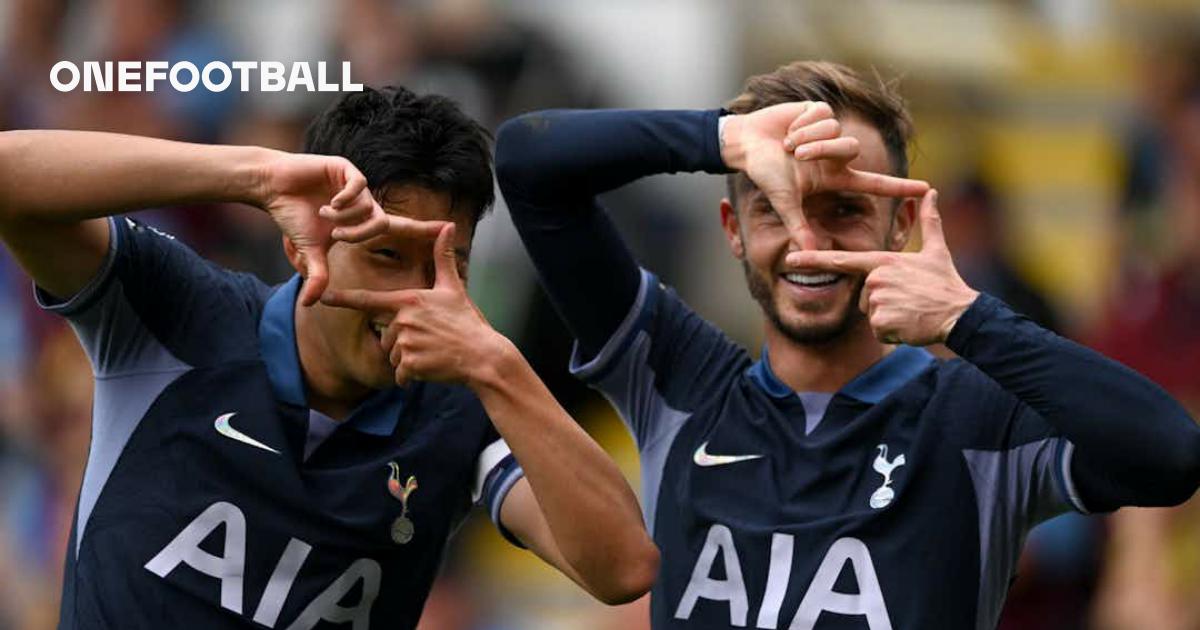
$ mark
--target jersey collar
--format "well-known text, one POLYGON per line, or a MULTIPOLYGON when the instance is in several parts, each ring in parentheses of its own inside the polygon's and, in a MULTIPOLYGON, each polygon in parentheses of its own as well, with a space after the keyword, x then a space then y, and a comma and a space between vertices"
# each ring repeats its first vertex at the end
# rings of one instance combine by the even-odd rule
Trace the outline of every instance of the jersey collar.
MULTIPOLYGON (((300 275, 296 275, 275 290, 265 305, 259 327, 260 350, 274 394, 280 400, 286 403, 307 408, 308 404, 296 343, 294 309, 301 283, 300 275)), ((394 387, 378 391, 359 405, 344 424, 362 432, 382 436, 392 435, 403 409, 407 390, 394 387)))
MULTIPOLYGON (((881 360, 857 376, 843 387, 839 393, 865 403, 876 404, 925 369, 934 361, 934 357, 924 349, 901 345, 881 360)), ((767 348, 764 344, 760 360, 747 369, 747 376, 752 382, 770 396, 777 399, 784 399, 796 393, 776 376, 770 366, 767 348)))

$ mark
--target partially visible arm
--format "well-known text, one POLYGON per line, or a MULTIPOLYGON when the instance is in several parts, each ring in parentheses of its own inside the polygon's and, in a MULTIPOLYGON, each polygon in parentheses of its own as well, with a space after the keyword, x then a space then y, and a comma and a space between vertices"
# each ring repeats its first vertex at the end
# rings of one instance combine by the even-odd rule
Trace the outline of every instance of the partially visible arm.
POLYGON ((1112 360, 1046 330, 1010 310, 998 300, 984 294, 959 318, 946 342, 949 348, 976 366, 1044 418, 1076 447, 1072 459, 1072 478, 1086 508, 1101 512, 1127 505, 1153 506, 1174 505, 1189 499, 1200 484, 1200 427, 1174 399, 1144 376, 1112 360))
POLYGON ((602 602, 613 604, 629 602, 647 592, 657 576, 659 553, 645 530, 637 499, 613 461, 602 450, 559 405, 514 347, 472 385, 495 425, 526 474, 506 496, 499 515, 504 526, 539 557, 553 565, 602 602))
POLYGON ((343 231, 342 240, 360 241, 382 231, 389 221, 368 190, 366 179, 348 160, 339 157, 292 154, 262 148, 193 144, 117 134, 70 131, 17 131, 0 133, 0 236, 39 286, 62 298, 80 291, 97 272, 108 250, 110 236, 107 222, 96 219, 107 215, 150 207, 207 202, 245 202, 267 211, 297 248, 305 264, 306 282, 300 299, 307 305, 316 301, 328 279, 324 259, 335 226, 343 231))
POLYGON ((498 132, 496 150, 497 177, 515 224, 550 297, 586 357, 594 356, 615 332, 636 300, 640 279, 639 267, 609 217, 596 201, 596 195, 652 174, 688 171, 727 172, 718 145, 718 111, 555 110, 528 114, 506 122, 498 132))
POLYGON ((52 221, 74 221, 104 216, 134 208, 217 200, 258 203, 262 167, 279 152, 261 148, 194 144, 108 133, 73 131, 12 131, 0 133, 0 204, 4 218, 14 217, 52 221))
POLYGON ((96 274, 108 250, 110 236, 107 221, 97 218, 129 210, 202 201, 255 201, 256 168, 267 161, 272 151, 256 148, 197 145, 115 134, 66 131, 12 131, 0 133, 0 237, 39 286, 58 296, 69 297, 80 289, 96 274))

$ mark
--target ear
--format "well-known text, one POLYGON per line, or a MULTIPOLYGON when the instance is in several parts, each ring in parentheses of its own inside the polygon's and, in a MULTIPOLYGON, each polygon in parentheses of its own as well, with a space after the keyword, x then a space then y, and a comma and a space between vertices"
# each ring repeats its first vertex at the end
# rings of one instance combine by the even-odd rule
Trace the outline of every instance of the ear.
POLYGON ((918 210, 919 200, 914 198, 904 198, 896 209, 892 219, 892 224, 888 236, 887 248, 891 251, 901 251, 906 248, 911 238, 916 221, 918 210))
POLYGON ((745 258, 745 250, 742 238, 737 212, 728 198, 723 198, 720 203, 720 211, 722 227, 728 242, 731 252, 735 258, 741 260, 745 258))
POLYGON ((306 273, 306 264, 303 256, 291 240, 286 235, 281 237, 285 254, 292 268, 303 277, 306 273))

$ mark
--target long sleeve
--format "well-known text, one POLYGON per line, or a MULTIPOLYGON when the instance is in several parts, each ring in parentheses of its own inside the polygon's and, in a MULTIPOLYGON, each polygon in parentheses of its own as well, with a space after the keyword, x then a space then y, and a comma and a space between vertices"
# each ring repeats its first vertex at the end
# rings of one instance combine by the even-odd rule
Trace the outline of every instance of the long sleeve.
POLYGON ((596 200, 596 195, 652 174, 697 171, 727 173, 719 152, 717 127, 720 111, 555 110, 528 114, 506 122, 497 133, 497 178, 515 224, 553 303, 578 342, 583 356, 593 357, 617 330, 637 300, 641 278, 640 268, 609 218, 596 200))
POLYGON ((948 347, 981 370, 1054 427, 1075 446, 1071 462, 1071 476, 1084 505, 1091 511, 1107 511, 1126 505, 1173 505, 1187 500, 1200 484, 1200 428, 1180 405, 1152 381, 1118 363, 1044 329, 1017 314, 992 296, 981 295, 960 319, 947 341, 948 347))

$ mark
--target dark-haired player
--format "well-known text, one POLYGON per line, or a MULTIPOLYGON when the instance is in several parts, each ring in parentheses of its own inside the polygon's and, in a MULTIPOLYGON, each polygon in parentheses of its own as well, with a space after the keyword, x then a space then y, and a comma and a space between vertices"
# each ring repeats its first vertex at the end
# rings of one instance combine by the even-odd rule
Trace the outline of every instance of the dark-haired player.
POLYGON ((605 602, 628 601, 650 588, 658 554, 642 527, 636 499, 613 463, 559 407, 511 343, 492 329, 468 300, 463 285, 474 227, 494 198, 487 133, 446 99, 391 89, 349 95, 313 123, 302 155, 245 147, 202 146, 110 134, 40 131, 0 133, 0 236, 37 283, 40 304, 70 320, 96 372, 93 437, 67 560, 60 628, 414 628, 449 537, 474 502, 484 506, 507 537, 526 546, 605 602), (111 214, 141 207, 235 200, 266 210, 282 229, 284 249, 300 275, 276 288, 208 262, 165 233, 111 214))
POLYGON ((497 169, 504 196, 546 289, 578 341, 571 369, 610 398, 633 433, 641 453, 646 518, 662 554, 662 570, 651 594, 655 628, 981 629, 995 627, 1026 532, 1037 522, 1066 510, 1109 511, 1124 505, 1175 505, 1191 496, 1200 482, 1200 428, 1158 386, 1108 359, 1043 330, 960 280, 943 240, 933 192, 923 183, 905 179, 911 123, 899 98, 832 63, 796 63, 752 79, 727 111, 557 111, 530 114, 504 124, 497 140, 497 169), (594 196, 644 176, 675 171, 736 172, 719 210, 730 250, 743 265, 750 292, 764 312, 765 347, 758 362, 702 319, 633 259, 594 196), (963 359, 939 362, 919 346, 944 342, 963 359), (901 254, 919 217, 915 196, 921 196, 922 249, 901 254))

